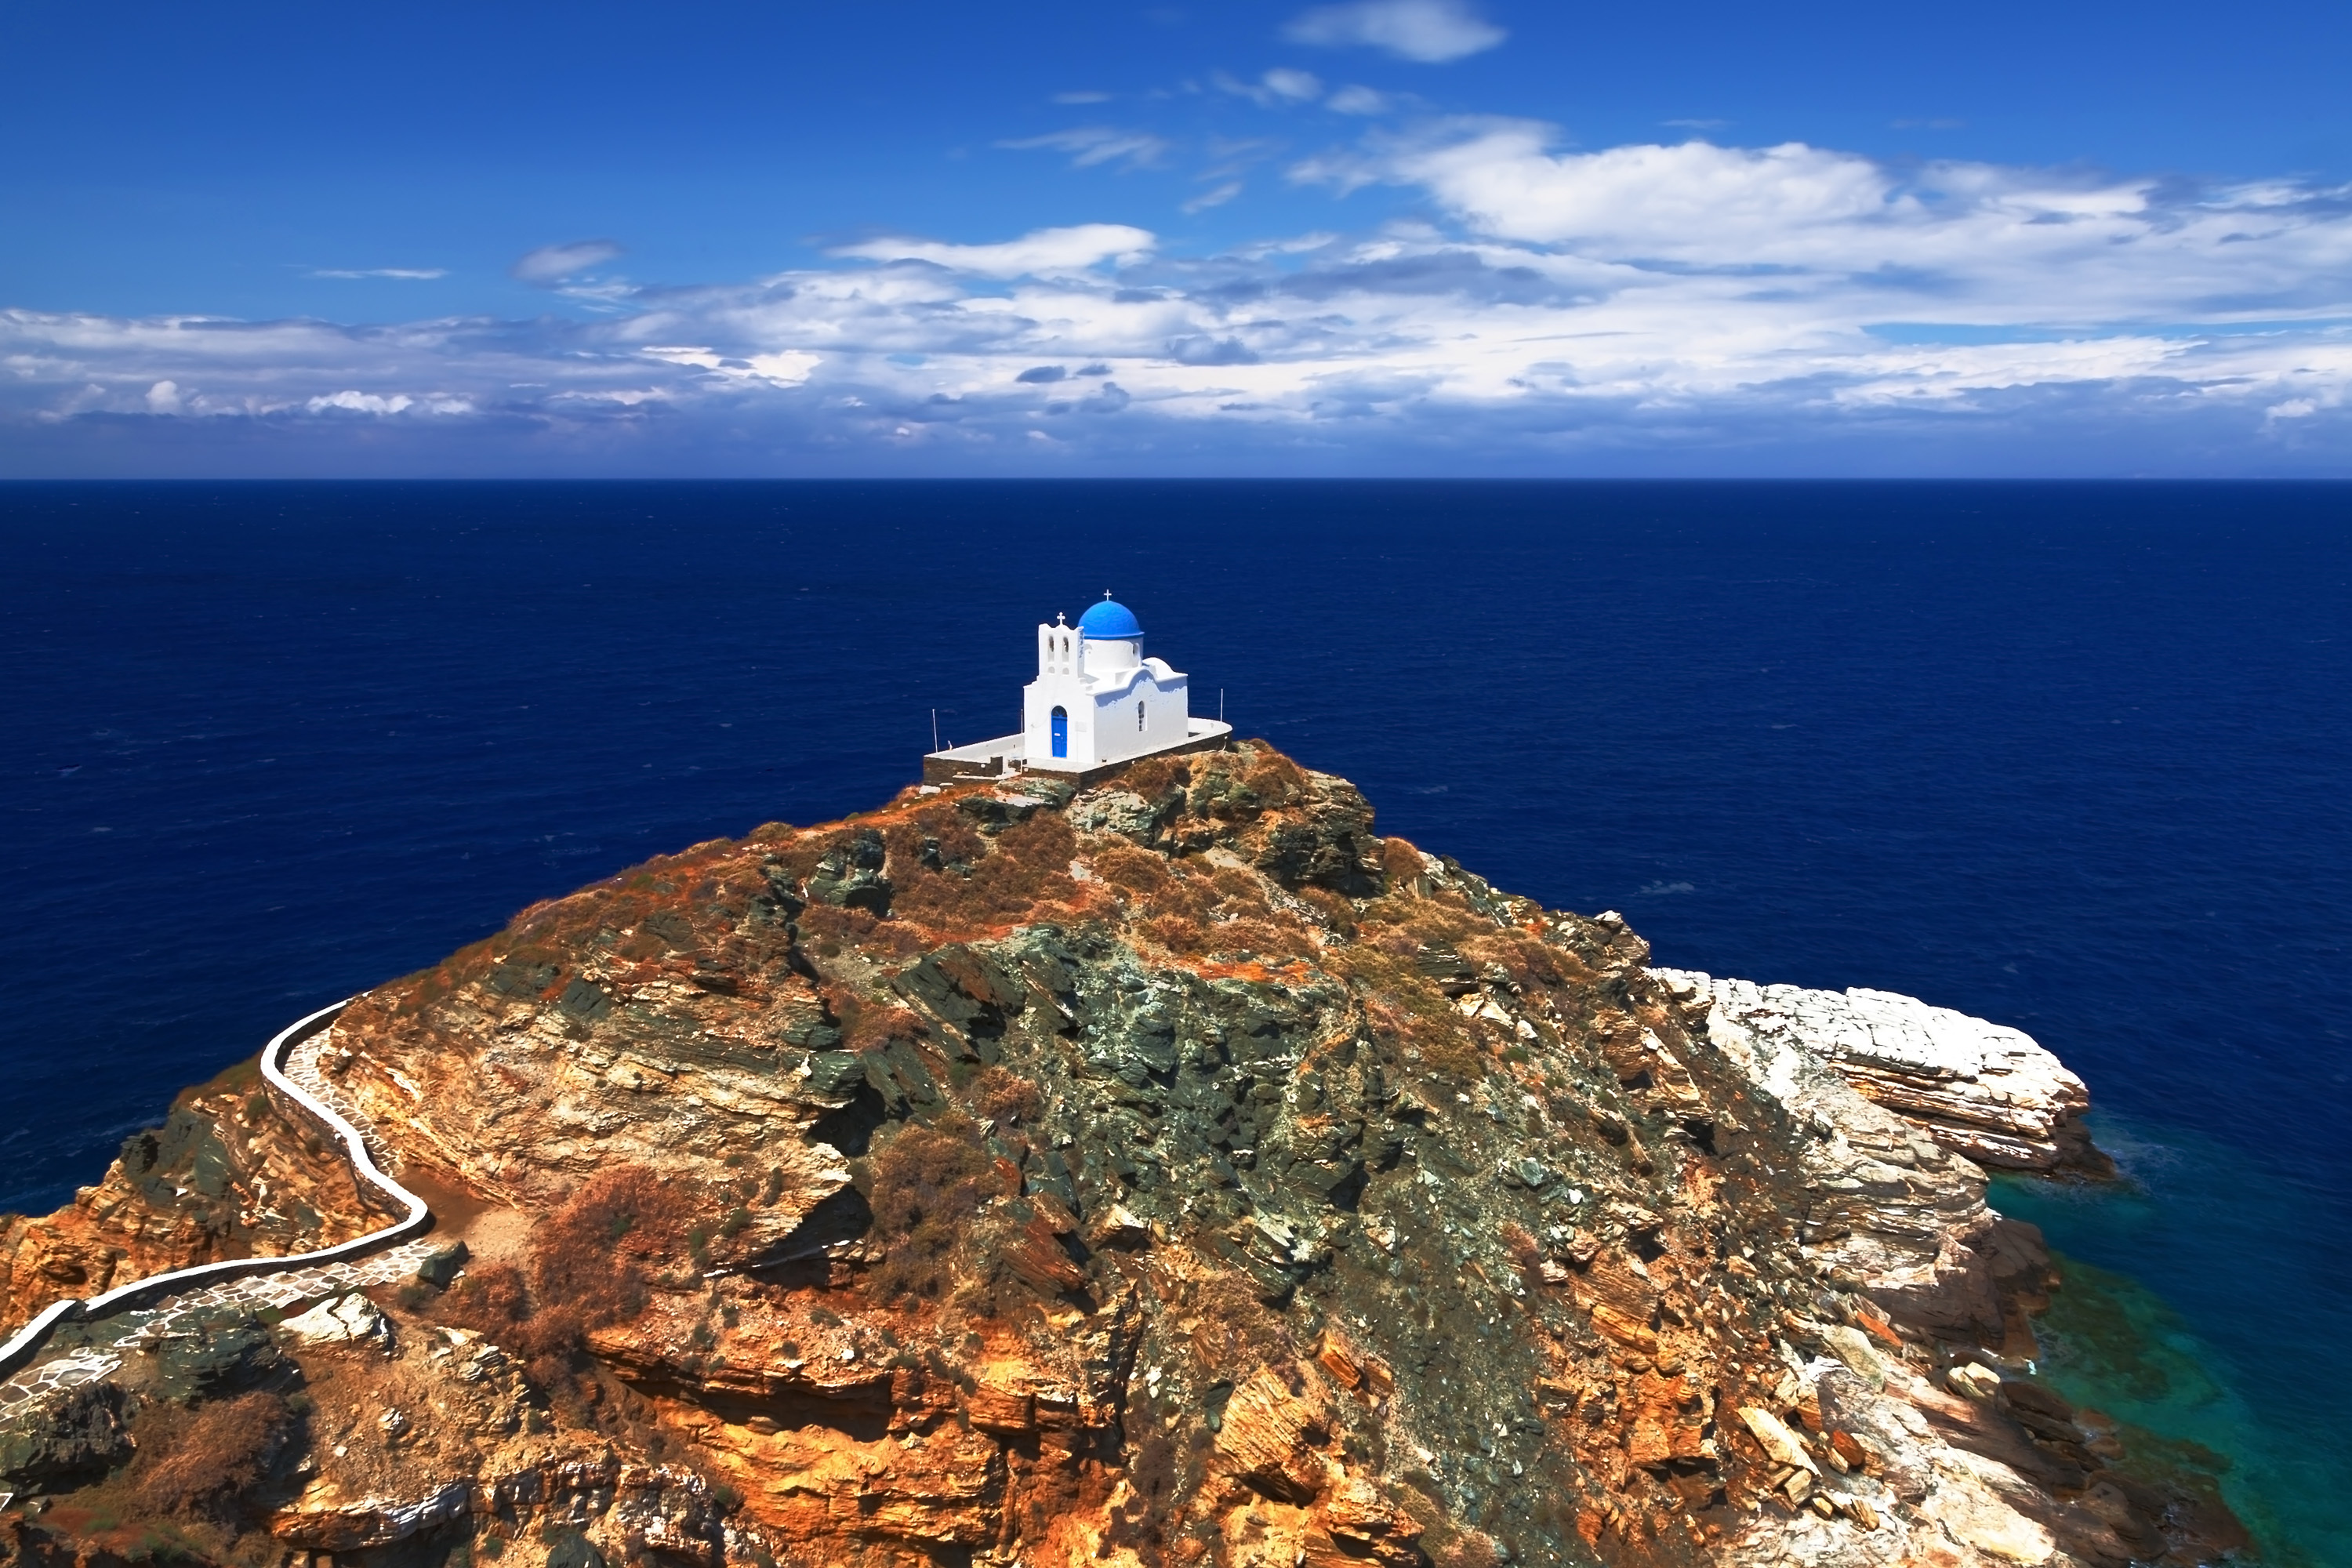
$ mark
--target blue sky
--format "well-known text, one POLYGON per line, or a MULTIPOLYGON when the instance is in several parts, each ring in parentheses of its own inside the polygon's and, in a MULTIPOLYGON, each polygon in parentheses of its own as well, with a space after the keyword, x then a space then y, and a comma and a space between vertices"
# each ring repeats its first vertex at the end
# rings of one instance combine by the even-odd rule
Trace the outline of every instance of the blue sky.
POLYGON ((1611 7, 1437 0, 1277 5, 700 5, 113 6, 20 0, 0 11, 0 475, 206 474, 2017 473, 2342 474, 2352 470, 2352 95, 2342 89, 2352 8, 2303 3, 2228 8, 2160 4, 1611 7))

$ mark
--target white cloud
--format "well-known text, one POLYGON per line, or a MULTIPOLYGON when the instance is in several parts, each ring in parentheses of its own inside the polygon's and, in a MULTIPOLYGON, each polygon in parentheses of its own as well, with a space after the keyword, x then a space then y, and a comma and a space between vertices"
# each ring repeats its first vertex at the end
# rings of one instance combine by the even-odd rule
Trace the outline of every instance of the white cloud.
POLYGON ((378 416, 394 416, 414 411, 423 414, 444 416, 467 415, 476 411, 472 403, 467 398, 430 395, 419 397, 398 392, 389 395, 347 389, 331 394, 309 397, 302 406, 312 415, 337 411, 378 416))
POLYGON ((1300 164, 1292 177, 1352 188, 1372 180, 1421 188, 1475 233, 1601 262, 1749 274, 1751 286, 1855 304, 1865 298, 1992 322, 2074 326, 2128 318, 2184 321, 2265 310, 2300 313, 2318 300, 2346 303, 2331 271, 2352 265, 2351 188, 2222 187, 2189 194, 2151 179, 2104 177, 1952 161, 1898 170, 1860 155, 1792 142, 1767 148, 1722 147, 1704 141, 1555 153, 1555 129, 1528 121, 1456 121, 1370 142, 1360 153, 1300 164))
POLYGON ((1319 97, 1322 90, 1321 81, 1310 72, 1286 68, 1270 68, 1263 74, 1261 80, 1266 89, 1281 98, 1296 101, 1310 101, 1319 97))
POLYGON ((368 279, 409 280, 432 280, 448 276, 447 268, 379 268, 356 269, 327 268, 313 269, 307 275, 315 279, 352 280, 368 279))
POLYGON ((596 239, 544 246, 525 254, 512 265, 512 276, 523 281, 544 286, 553 284, 619 257, 623 247, 611 240, 596 239))
POLYGON ((1504 41, 1507 33, 1479 16, 1466 0, 1358 0, 1354 3, 1327 5, 1306 12, 1286 26, 1285 36, 1295 41, 1326 47, 1372 47, 1417 63, 1444 63, 1492 48, 1504 41))
POLYGON ((1892 216, 1899 195, 1880 166, 1867 159, 1793 143, 1764 149, 1722 148, 1704 142, 1620 147, 1582 155, 1549 153, 1550 127, 1530 122, 1470 123, 1468 134, 1443 134, 1391 152, 1379 177, 1423 186, 1484 231, 1513 238, 1595 247, 1610 253, 1745 261, 1768 259, 1757 247, 1778 250, 1821 226, 1892 216))
POLYGON ((1089 89, 1059 92, 1053 95, 1050 100, 1055 104, 1072 106, 1096 104, 1109 101, 1113 95, 1108 92, 1089 89))
MULTIPOLYGON (((774 386, 795 386, 805 383, 823 362, 821 355, 800 350, 786 350, 736 358, 722 355, 707 347, 646 346, 638 352, 668 363, 708 370, 726 378, 740 381, 754 381, 774 386)), ((630 394, 640 401, 646 395, 630 394)), ((617 396, 621 394, 606 393, 599 395, 617 396)))
POLYGON ((1181 205, 1181 210, 1188 214, 1194 214, 1218 206, 1229 202, 1240 195, 1244 188, 1242 181, 1226 181, 1181 205))
POLYGON ((1394 100, 1388 95, 1365 86, 1350 84, 1333 92, 1326 101, 1326 107, 1338 113, 1364 116, 1374 116, 1388 112, 1394 100))
MULTIPOLYGON (((1165 254, 1150 231, 1111 223, 1066 225, 992 243, 885 237, 840 247, 834 259, 752 280, 658 290, 609 282, 593 319, 421 320, 387 326, 0 311, 0 473, 59 461, 73 432, 127 416, 299 442, 426 442, 463 427, 479 443, 544 441, 558 468, 587 453, 675 451, 679 469, 743 471, 792 451, 845 471, 891 471, 900 450, 963 472, 1018 462, 1036 421, 1053 420, 1054 463, 1234 468, 1291 458, 1342 470, 1568 471, 1607 461, 1678 472, 1813 452, 1956 451, 1971 471, 2018 471, 2028 451, 2079 471, 2352 471, 2352 191, 2279 180, 2228 187, 1957 162, 1898 166, 1808 144, 1563 149, 1549 126, 1461 119, 1373 135, 1295 173, 1344 192, 1379 182, 1406 192, 1423 215, 1357 232, 1277 232, 1212 255, 1165 254)), ((1196 203, 1228 199, 1226 180, 1203 180, 1196 203)))
POLYGON ((1014 240, 990 244, 959 244, 891 237, 838 247, 832 255, 880 261, 919 260, 956 270, 1000 279, 1082 270, 1108 260, 1140 258, 1152 250, 1157 239, 1150 231, 1124 225, 1091 224, 1037 230, 1014 240))
POLYGON ((1073 167, 1089 167, 1113 162, 1124 163, 1130 170, 1157 164, 1171 148, 1169 141, 1149 132, 1109 126, 1076 127, 1035 137, 998 142, 996 146, 1009 150, 1049 150, 1069 153, 1073 167))
POLYGON ((1322 95, 1322 82, 1310 72, 1286 68, 1268 68, 1255 82, 1244 82, 1221 70, 1212 74, 1212 84, 1223 92, 1250 99, 1263 107, 1272 108, 1313 101, 1322 95))
POLYGON ((380 415, 402 413, 414 405, 414 400, 405 395, 396 394, 390 397, 352 390, 344 390, 330 395, 314 396, 307 400, 305 406, 311 413, 337 410, 380 415))

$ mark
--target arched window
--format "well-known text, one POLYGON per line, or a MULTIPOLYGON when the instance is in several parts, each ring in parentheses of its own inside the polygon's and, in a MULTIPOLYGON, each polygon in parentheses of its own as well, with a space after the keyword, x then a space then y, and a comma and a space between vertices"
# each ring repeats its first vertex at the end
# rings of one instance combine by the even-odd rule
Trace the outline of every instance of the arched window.
POLYGON ((1066 758, 1068 754, 1068 717, 1066 708, 1057 705, 1051 710, 1051 755, 1055 758, 1066 758))

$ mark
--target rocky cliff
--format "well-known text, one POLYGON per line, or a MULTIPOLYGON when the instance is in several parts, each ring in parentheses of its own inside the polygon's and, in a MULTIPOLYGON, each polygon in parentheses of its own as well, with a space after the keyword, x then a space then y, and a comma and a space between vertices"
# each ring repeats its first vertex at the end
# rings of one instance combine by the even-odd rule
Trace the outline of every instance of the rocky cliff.
MULTIPOLYGON (((0 1539, 30 1562, 99 1563, 168 1550, 218 1563, 967 1564, 1718 1563, 2126 1564, 2228 1544, 2226 1513, 2135 1479, 2112 1432, 2028 1376, 2033 1311, 2053 1282, 2037 1235, 1990 1210, 1979 1158, 2037 1167, 2088 1160, 2080 1084, 2021 1036, 1872 992, 1840 998, 1658 970, 1622 918, 1551 911, 1375 829, 1357 790, 1259 745, 1141 764, 1078 795, 1040 780, 911 791, 873 814, 700 846, 523 913, 500 935, 354 1002, 310 1064, 457 1242, 420 1279, 284 1313, 76 1325, 57 1347, 107 1373, 0 1414, 0 1539)), ((184 1183, 139 1181, 137 1151, 64 1215, 10 1227, 7 1314, 20 1322, 59 1291, 47 1239, 198 1237, 184 1183)), ((183 1108, 213 1124, 265 1111, 213 1096, 183 1108)))
POLYGON ((182 1094, 162 1126, 132 1135, 98 1186, 83 1189, 75 1204, 43 1218, 0 1215, 0 1339, 58 1297, 92 1295, 153 1273, 229 1258, 283 1255, 332 1245, 362 1234, 383 1223, 362 1205, 353 1174, 336 1152, 313 1131, 287 1122, 261 1089, 258 1074, 248 1061, 211 1083, 182 1094))

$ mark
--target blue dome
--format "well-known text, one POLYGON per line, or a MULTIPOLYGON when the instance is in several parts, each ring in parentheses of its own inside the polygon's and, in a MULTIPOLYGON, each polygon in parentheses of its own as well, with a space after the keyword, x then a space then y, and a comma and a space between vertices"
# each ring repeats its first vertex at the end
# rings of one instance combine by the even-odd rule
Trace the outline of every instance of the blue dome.
POLYGON ((1099 640, 1111 639, 1139 639, 1144 634, 1139 624, 1129 609, 1108 598, 1087 608, 1078 622, 1078 628, 1084 637, 1099 640))

